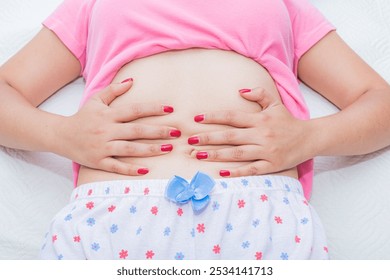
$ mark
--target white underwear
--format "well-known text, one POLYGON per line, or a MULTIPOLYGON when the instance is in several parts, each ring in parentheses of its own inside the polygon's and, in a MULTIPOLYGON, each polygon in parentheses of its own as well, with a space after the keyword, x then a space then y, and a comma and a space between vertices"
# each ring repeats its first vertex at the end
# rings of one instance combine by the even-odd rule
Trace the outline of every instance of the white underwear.
POLYGON ((316 213, 304 197, 300 181, 284 176, 251 176, 245 177, 212 180, 216 183, 207 197, 208 201, 202 210, 196 211, 191 200, 179 203, 167 198, 166 191, 169 180, 126 180, 91 183, 80 186, 73 191, 71 202, 53 219, 41 250, 41 258, 46 259, 179 259, 324 259, 328 259, 328 252, 324 230, 316 213))

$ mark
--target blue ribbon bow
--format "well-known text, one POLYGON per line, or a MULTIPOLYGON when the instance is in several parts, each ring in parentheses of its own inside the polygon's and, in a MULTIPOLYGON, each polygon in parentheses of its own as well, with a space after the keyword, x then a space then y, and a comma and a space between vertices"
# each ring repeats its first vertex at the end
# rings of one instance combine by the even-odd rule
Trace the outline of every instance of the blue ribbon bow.
POLYGON ((203 210, 208 204, 210 200, 209 194, 213 188, 215 184, 215 182, 213 178, 206 174, 201 172, 197 172, 189 184, 184 178, 178 176, 174 176, 168 183, 166 190, 165 195, 169 200, 180 204, 184 204, 189 202, 191 199, 192 203, 192 207, 194 212, 198 212, 203 210))

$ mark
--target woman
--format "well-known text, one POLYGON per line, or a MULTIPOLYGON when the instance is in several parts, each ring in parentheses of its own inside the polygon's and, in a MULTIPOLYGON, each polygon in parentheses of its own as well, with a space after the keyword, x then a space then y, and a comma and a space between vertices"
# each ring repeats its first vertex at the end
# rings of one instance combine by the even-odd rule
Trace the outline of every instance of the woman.
POLYGON ((241 258, 301 259, 327 257, 325 236, 318 218, 306 199, 310 197, 311 181, 311 158, 318 155, 363 154, 388 146, 389 85, 348 48, 335 33, 333 28, 307 1, 252 1, 239 5, 234 1, 220 3, 171 1, 160 4, 153 1, 96 1, 67 0, 44 23, 45 27, 31 42, 0 69, 1 91, 6 102, 1 104, 1 144, 14 148, 51 151, 75 161, 75 184, 74 199, 54 220, 42 252, 43 258, 174 258, 178 259, 241 258), (81 75, 86 79, 86 90, 80 111, 72 117, 63 117, 40 111, 34 108, 59 89, 81 75), (306 107, 299 92, 297 77, 342 109, 339 114, 309 121, 306 107))

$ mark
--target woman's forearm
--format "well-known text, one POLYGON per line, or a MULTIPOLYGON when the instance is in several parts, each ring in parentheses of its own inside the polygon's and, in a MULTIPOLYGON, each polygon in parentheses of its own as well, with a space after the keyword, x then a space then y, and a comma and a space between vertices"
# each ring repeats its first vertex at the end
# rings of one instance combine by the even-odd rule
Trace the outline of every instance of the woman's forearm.
POLYGON ((3 80, 0 84, 0 94, 2 102, 0 102, 0 145, 12 148, 34 151, 41 151, 56 152, 61 142, 59 130, 61 129, 61 123, 65 117, 42 111, 29 103, 20 93, 5 82, 3 80))
POLYGON ((390 145, 390 88, 377 89, 370 90, 363 94, 353 103, 336 114, 316 119, 310 120, 309 138, 312 151, 312 156, 325 155, 357 155, 366 154, 380 149, 390 145))

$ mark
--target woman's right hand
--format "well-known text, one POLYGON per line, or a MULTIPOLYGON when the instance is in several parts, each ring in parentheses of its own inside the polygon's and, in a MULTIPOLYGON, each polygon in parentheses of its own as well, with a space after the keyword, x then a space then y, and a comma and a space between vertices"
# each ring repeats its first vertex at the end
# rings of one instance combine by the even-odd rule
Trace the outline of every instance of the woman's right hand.
POLYGON ((173 149, 171 144, 150 144, 135 142, 132 140, 149 139, 172 139, 180 136, 180 131, 173 127, 141 124, 131 122, 138 119, 151 116, 161 116, 169 114, 173 112, 173 107, 157 103, 137 103, 130 106, 121 106, 113 108, 109 106, 115 99, 129 90, 133 84, 132 79, 128 79, 119 84, 112 84, 89 99, 86 103, 75 115, 68 117, 65 125, 60 129, 63 140, 62 150, 59 153, 80 164, 87 167, 120 174, 133 176, 138 175, 143 175, 149 172, 147 167, 121 161, 120 157, 149 157, 161 155, 169 152, 173 149))

